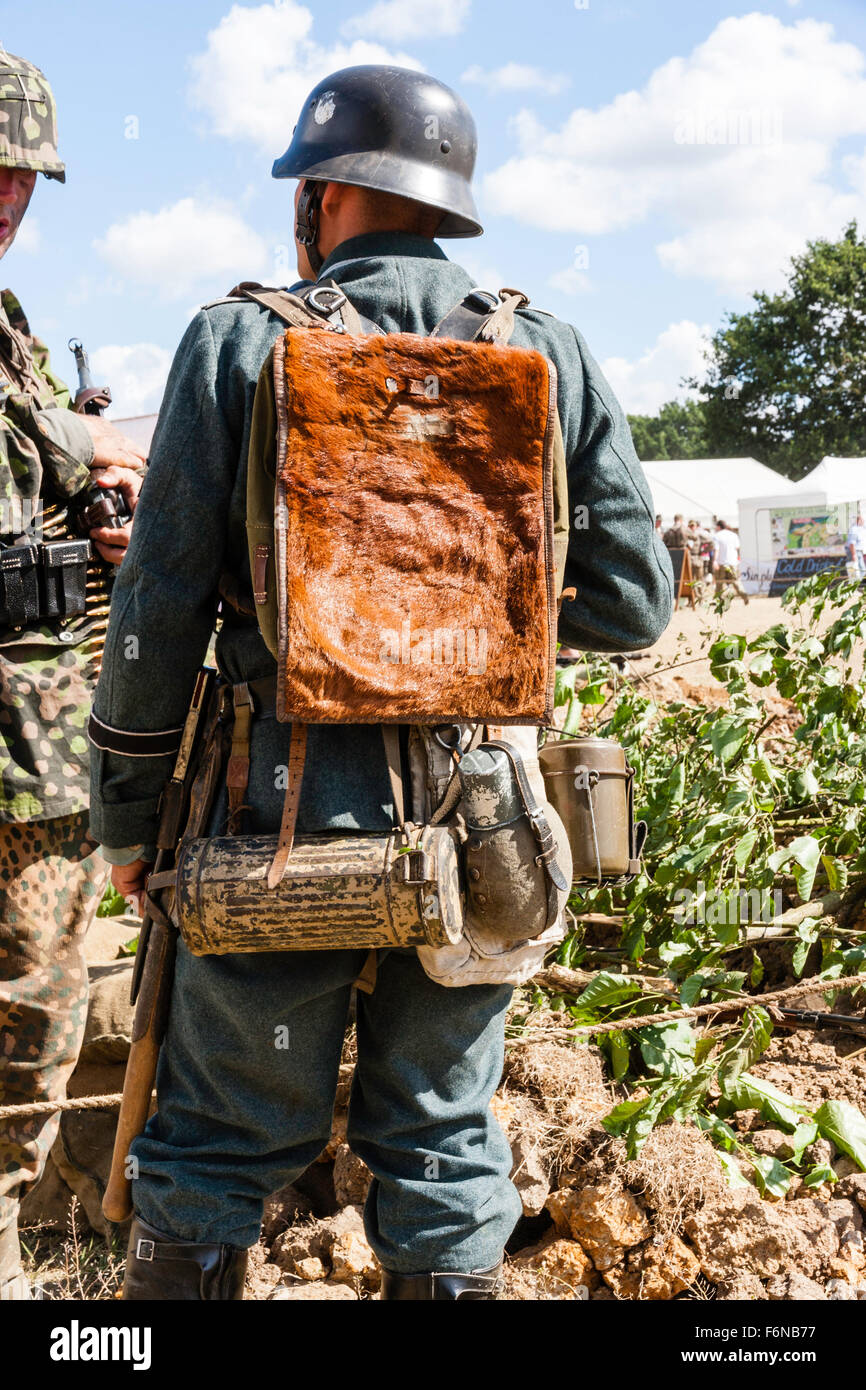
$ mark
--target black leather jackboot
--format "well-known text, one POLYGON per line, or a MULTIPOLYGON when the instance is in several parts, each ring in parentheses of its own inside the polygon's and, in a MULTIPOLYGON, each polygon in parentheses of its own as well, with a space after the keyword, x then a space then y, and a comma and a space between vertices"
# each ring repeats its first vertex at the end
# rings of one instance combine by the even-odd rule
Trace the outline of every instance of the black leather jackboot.
POLYGON ((198 1244, 178 1241, 151 1227, 136 1216, 131 1227, 123 1292, 123 1300, 163 1300, 167 1301, 242 1300, 248 1251, 224 1244, 198 1244))
POLYGON ((502 1260, 487 1269, 468 1272, 437 1272, 413 1274, 398 1274, 383 1269, 381 1295, 382 1300, 495 1300, 499 1293, 502 1260))

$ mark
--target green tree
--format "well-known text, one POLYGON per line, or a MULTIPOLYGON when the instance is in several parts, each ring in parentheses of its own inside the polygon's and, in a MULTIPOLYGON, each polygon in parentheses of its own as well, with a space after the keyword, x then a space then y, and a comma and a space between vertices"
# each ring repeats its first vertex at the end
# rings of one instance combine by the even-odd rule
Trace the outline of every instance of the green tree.
POLYGON ((866 240, 859 236, 856 222, 850 223, 840 241, 811 241, 802 255, 793 258, 787 286, 779 294, 755 293, 755 307, 745 314, 732 314, 710 342, 705 380, 686 382, 703 396, 710 454, 718 457, 752 455, 791 479, 801 478, 827 454, 848 457, 866 454, 866 240))
POLYGON ((703 402, 690 400, 684 403, 672 401, 662 405, 657 416, 632 415, 628 416, 636 451, 640 460, 691 459, 708 457, 708 439, 705 416, 706 407, 703 402))

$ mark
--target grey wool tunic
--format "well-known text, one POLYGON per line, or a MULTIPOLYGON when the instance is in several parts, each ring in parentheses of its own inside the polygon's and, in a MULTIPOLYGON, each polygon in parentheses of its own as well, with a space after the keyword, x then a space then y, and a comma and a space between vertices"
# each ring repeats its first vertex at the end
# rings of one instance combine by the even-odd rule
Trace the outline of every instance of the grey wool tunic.
MULTIPOLYGON (((245 520, 247 454, 253 400, 260 369, 284 325, 275 315, 250 302, 219 303, 198 313, 184 336, 172 366, 128 551, 115 581, 104 661, 93 704, 98 718, 116 728, 144 733, 181 725, 214 628, 220 575, 226 569, 250 586, 245 520)), ((586 526, 571 532, 566 582, 578 590, 574 601, 564 603, 560 639, 592 651, 633 650, 652 643, 670 621, 673 579, 666 551, 654 533, 651 499, 622 410, 576 329, 530 307, 518 311, 513 343, 538 349, 555 364, 568 471, 570 512, 585 506, 586 526)), ((387 330, 428 334, 474 283, 434 242, 410 234, 390 233, 353 237, 330 254, 319 276, 339 282, 359 312, 387 330)), ((298 825, 301 833, 329 829, 383 830, 391 825, 391 795, 378 727, 322 725, 310 729, 298 825)), ((171 757, 138 758, 92 749, 91 829, 95 837, 110 849, 154 844, 160 791, 173 766, 171 757)), ((290 727, 266 718, 253 723, 247 830, 273 832, 279 827, 290 727)), ((227 615, 216 642, 220 672, 231 682, 254 680, 274 673, 275 665, 255 625, 227 615)))

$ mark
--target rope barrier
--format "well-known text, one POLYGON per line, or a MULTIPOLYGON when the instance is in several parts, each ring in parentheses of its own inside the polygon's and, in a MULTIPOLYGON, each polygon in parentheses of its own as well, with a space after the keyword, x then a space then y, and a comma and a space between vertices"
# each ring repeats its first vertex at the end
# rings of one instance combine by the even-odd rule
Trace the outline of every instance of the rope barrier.
POLYGON ((721 1012, 744 1011, 750 1007, 771 1005, 787 998, 793 998, 816 992, 838 991, 866 984, 866 972, 859 974, 826 981, 816 977, 785 989, 754 996, 741 996, 709 1004, 657 1014, 643 1015, 613 1022, 584 1025, 569 1030, 570 1036, 584 1036, 622 1031, 637 1031, 650 1025, 655 1026, 684 1019, 708 1017, 721 1012))
MULTIPOLYGON (((866 984, 866 971, 857 975, 841 977, 831 980, 816 977, 785 989, 754 996, 742 996, 704 1005, 656 1014, 642 1015, 612 1022, 590 1024, 567 1029, 570 1036, 589 1036, 620 1031, 639 1031, 643 1028, 688 1019, 709 1017, 720 1012, 743 1011, 751 1007, 772 1005, 783 1000, 818 992, 840 991, 866 984)), ((24 1118, 41 1114, 72 1111, 106 1111, 119 1110, 122 1100, 122 1092, 64 1100, 33 1102, 28 1104, 0 1106, 0 1120, 24 1118)))

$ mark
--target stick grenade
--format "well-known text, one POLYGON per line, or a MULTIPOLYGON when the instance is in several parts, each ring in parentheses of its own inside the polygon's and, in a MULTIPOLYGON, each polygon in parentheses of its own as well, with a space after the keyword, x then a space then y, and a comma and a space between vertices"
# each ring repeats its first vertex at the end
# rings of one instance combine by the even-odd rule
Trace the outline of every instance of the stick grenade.
POLYGON ((132 996, 136 1006, 131 1047, 126 1070, 109 1179, 101 1207, 108 1221, 124 1221, 132 1212, 131 1177, 127 1169, 130 1144, 143 1129, 147 1121, 160 1046, 165 1033, 172 988, 177 930, 157 899, 174 883, 174 868, 167 865, 174 858, 184 812, 189 799, 189 783, 195 755, 199 752, 205 711, 209 708, 216 674, 210 667, 199 671, 172 777, 162 792, 157 848, 157 857, 145 887, 145 907, 133 975, 132 996))

